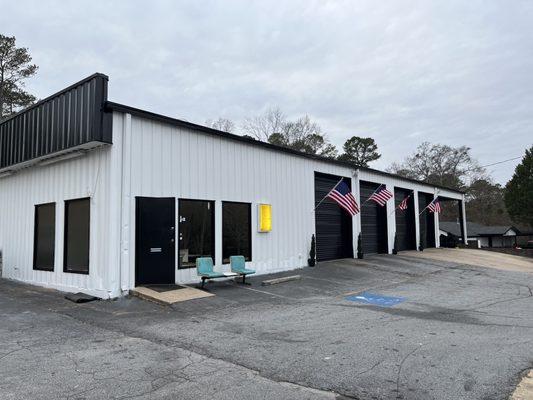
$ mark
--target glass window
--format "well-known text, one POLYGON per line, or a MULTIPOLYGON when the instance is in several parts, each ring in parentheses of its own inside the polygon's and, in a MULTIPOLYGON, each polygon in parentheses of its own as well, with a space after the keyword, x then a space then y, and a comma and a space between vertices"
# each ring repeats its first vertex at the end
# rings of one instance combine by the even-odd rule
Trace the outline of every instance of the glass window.
POLYGON ((215 262, 214 209, 214 201, 192 200, 179 200, 179 268, 190 268, 195 267, 196 258, 201 257, 212 257, 215 262))
POLYGON ((34 246, 34 269, 38 270, 53 271, 54 269, 55 247, 55 203, 52 203, 35 206, 34 246))
POLYGON ((89 274, 89 248, 90 226, 90 198, 71 200, 65 202, 65 226, 64 261, 64 271, 68 272, 89 274))
POLYGON ((223 263, 229 263, 229 256, 241 255, 245 257, 246 261, 251 261, 251 204, 247 203, 227 202, 222 202, 222 216, 223 234, 222 238, 223 256, 223 263))

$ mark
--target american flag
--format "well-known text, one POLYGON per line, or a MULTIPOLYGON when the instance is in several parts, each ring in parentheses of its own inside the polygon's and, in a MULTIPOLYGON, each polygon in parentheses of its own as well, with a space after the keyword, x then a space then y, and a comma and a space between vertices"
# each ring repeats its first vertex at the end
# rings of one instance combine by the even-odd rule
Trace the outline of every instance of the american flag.
POLYGON ((405 210, 408 208, 408 199, 410 198, 410 194, 409 196, 405 197, 401 202, 398 207, 399 209, 404 211, 405 210))
POLYGON ((441 211, 441 207, 438 198, 435 198, 428 206, 429 211, 435 213, 440 213, 441 211))
POLYGON ((337 203, 343 208, 352 216, 359 212, 359 207, 356 200, 347 184, 342 181, 332 189, 327 196, 333 200, 337 203))
POLYGON ((381 185, 369 198, 369 200, 371 200, 375 202, 381 206, 385 205, 387 201, 393 197, 393 194, 384 187, 386 186, 381 185))

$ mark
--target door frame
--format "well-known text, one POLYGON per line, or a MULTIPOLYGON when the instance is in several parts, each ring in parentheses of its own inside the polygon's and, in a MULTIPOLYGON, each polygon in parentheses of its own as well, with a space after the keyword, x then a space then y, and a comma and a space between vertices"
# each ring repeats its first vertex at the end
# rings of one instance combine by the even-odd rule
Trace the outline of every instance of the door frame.
POLYGON ((165 197, 143 196, 135 196, 135 245, 134 286, 143 285, 143 283, 138 283, 139 272, 141 267, 139 253, 140 255, 140 231, 141 227, 139 213, 140 213, 139 200, 142 199, 164 199, 172 201, 173 211, 174 235, 173 240, 172 257, 173 281, 169 284, 174 284, 176 281, 176 211, 176 197, 165 197))

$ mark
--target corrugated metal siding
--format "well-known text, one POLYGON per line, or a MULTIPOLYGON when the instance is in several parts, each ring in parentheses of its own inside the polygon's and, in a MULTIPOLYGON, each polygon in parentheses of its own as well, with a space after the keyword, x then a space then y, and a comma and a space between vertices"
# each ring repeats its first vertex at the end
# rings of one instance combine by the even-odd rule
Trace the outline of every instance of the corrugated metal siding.
POLYGON ((69 291, 85 291, 103 297, 107 297, 114 272, 109 266, 109 251, 114 245, 110 243, 109 230, 113 223, 113 218, 109 212, 111 147, 105 147, 91 151, 83 157, 42 167, 25 169, 14 175, 0 179, 0 248, 3 252, 3 276, 9 278, 69 291), (64 200, 91 196, 90 265, 90 274, 86 275, 63 272, 64 200), (53 272, 33 270, 34 205, 50 202, 56 202, 55 268, 53 272))
MULTIPOLYGON (((253 260, 250 265, 260 273, 287 270, 307 265, 311 236, 315 233, 313 208, 315 203, 314 171, 351 177, 353 173, 350 169, 322 162, 285 154, 234 141, 214 137, 135 116, 131 117, 131 132, 124 128, 124 119, 116 113, 113 124, 115 136, 124 131, 124 154, 131 152, 131 160, 125 168, 130 168, 124 175, 124 182, 131 186, 129 193, 124 193, 131 223, 127 230, 129 255, 128 262, 130 274, 129 285, 133 286, 134 246, 135 196, 158 197, 215 200, 216 263, 220 269, 222 264, 221 219, 221 201, 239 201, 252 203, 252 234, 253 260), (268 233, 257 233, 257 207, 258 203, 270 203, 273 208, 273 230, 268 233)), ((176 270, 177 280, 181 282, 197 281, 196 271, 192 269, 176 270)), ((223 266, 226 271, 230 266, 223 266)))
POLYGON ((40 102, 28 109, 0 123, 0 170, 72 148, 86 143, 95 142, 111 143, 111 138, 110 114, 104 113, 103 108, 107 98, 107 76, 96 74, 40 102))
MULTIPOLYGON (((113 122, 115 143, 122 136, 124 168, 122 176, 123 199, 122 228, 122 288, 126 289, 134 286, 135 244, 135 196, 175 197, 178 214, 178 198, 215 200, 216 267, 226 271, 230 267, 222 264, 222 250, 221 201, 239 201, 252 203, 252 232, 253 260, 250 265, 260 273, 266 273, 292 269, 307 265, 311 234, 315 233, 314 198, 314 172, 351 177, 354 194, 359 199, 359 179, 386 184, 390 191, 396 186, 408 189, 431 191, 433 187, 366 171, 359 171, 357 175, 350 168, 272 150, 238 141, 234 141, 138 116, 114 112, 113 122), (257 208, 258 203, 270 203, 273 207, 273 231, 265 234, 257 232, 257 208)), ((392 251, 395 229, 394 201, 387 204, 387 217, 388 252, 392 251)), ((198 280, 195 269, 180 270, 176 269, 176 281, 181 282, 193 282, 198 280)), ((353 219, 354 251, 357 251, 356 240, 361 224, 360 213, 353 219)), ((440 193, 461 200, 462 195, 452 192, 440 193)))
MULTIPOLYGON (((119 291, 134 288, 135 242, 135 196, 172 197, 181 198, 215 200, 216 266, 228 271, 229 265, 222 266, 221 201, 252 202, 252 233, 253 259, 251 266, 261 273, 293 269, 307 264, 311 236, 315 231, 315 216, 313 210, 315 202, 314 172, 350 177, 353 192, 359 201, 359 180, 386 184, 389 191, 397 187, 415 190, 415 199, 419 191, 432 192, 432 187, 367 171, 354 171, 349 168, 314 159, 306 158, 215 136, 157 121, 113 111, 114 145, 91 151, 82 157, 42 167, 24 169, 13 175, 0 179, 0 248, 4 254, 4 276, 64 290, 90 292, 102 297, 121 295, 119 291), (64 200, 91 196, 91 239, 89 276, 63 273, 64 200), (34 205, 56 201, 56 256, 54 273, 32 270, 34 205), (273 204, 273 231, 265 234, 257 232, 257 203, 273 204)), ((177 282, 197 282, 195 269, 176 271, 177 282)), ((391 252, 395 228, 394 214, 388 220, 388 244, 391 252)), ((359 213, 353 220, 354 252, 361 222, 359 213)), ((438 195, 462 200, 462 194, 442 191, 438 195)), ((394 212, 394 202, 388 202, 387 215, 394 212)), ((418 236, 418 217, 415 222, 418 236)), ((414 212, 418 215, 418 201, 414 212)))

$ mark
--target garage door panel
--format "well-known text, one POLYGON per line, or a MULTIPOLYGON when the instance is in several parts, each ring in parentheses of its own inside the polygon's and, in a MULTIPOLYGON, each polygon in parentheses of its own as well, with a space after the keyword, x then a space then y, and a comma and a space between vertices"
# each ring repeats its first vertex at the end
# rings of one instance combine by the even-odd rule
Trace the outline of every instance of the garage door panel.
POLYGON ((368 182, 360 182, 360 189, 361 213, 361 229, 363 253, 367 254, 380 253, 388 253, 387 222, 386 207, 382 207, 372 201, 365 202, 374 192, 380 184, 368 182))
POLYGON ((415 224, 414 203, 413 196, 409 197, 408 202, 408 206, 406 210, 401 210, 397 208, 404 199, 412 193, 412 191, 403 189, 395 188, 395 202, 396 210, 395 214, 396 224, 396 249, 399 251, 416 249, 416 237, 415 224))
POLYGON ((425 210, 419 215, 420 239, 420 245, 424 248, 430 248, 435 247, 435 232, 434 217, 433 213, 430 213, 429 210, 425 209, 433 199, 433 195, 425 193, 419 193, 419 211, 425 210))
MULTIPOLYGON (((315 211, 316 245, 317 260, 320 261, 353 257, 353 248, 352 217, 336 203, 327 197, 318 207, 315 211)), ((319 203, 331 190, 339 181, 342 178, 339 176, 315 173, 315 205, 319 203)), ((351 188, 351 180, 348 178, 343 179, 347 185, 351 188)))

